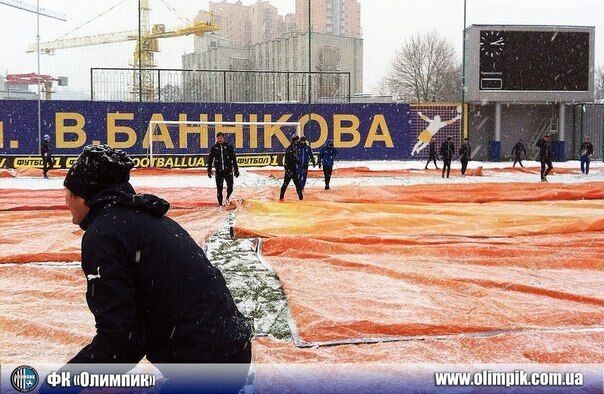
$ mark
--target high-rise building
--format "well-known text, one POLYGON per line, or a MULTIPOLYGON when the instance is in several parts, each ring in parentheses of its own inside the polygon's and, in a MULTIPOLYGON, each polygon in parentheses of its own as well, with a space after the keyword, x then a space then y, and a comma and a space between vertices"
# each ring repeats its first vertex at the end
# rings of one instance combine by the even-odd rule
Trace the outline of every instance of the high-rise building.
POLYGON ((308 13, 309 1, 311 1, 311 19, 312 31, 350 37, 361 37, 360 18, 360 3, 356 0, 296 0, 296 18, 299 31, 308 31, 309 20, 308 19, 308 13))

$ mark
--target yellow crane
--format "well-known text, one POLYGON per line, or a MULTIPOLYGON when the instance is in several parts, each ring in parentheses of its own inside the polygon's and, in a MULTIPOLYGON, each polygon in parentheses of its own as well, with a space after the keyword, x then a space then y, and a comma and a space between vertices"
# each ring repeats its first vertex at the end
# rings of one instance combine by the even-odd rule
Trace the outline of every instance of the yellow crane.
MULTIPOLYGON (((39 43, 39 49, 41 54, 52 54, 57 50, 128 41, 137 41, 132 62, 133 69, 147 69, 155 67, 154 58, 154 53, 159 51, 158 39, 191 35, 202 36, 206 33, 220 30, 213 20, 207 21, 196 21, 189 25, 167 32, 164 24, 156 24, 150 27, 149 19, 150 9, 149 0, 141 0, 139 12, 141 16, 140 27, 140 37, 137 30, 133 30, 63 39, 39 43)), ((133 75, 133 94, 138 95, 140 90, 145 100, 153 100, 155 95, 153 77, 152 73, 143 71, 141 76, 135 71, 133 75), (139 83, 143 88, 139 90, 139 83)), ((30 44, 25 52, 31 53, 37 51, 37 44, 30 44)))

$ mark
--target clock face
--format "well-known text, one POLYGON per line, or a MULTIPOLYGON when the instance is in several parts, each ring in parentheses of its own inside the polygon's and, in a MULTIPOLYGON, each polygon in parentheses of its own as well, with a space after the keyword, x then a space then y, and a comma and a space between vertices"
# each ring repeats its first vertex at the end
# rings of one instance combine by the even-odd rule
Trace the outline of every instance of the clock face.
POLYGON ((494 58, 500 56, 503 52, 505 47, 506 41, 501 31, 482 31, 480 41, 480 50, 483 55, 489 58, 494 58))

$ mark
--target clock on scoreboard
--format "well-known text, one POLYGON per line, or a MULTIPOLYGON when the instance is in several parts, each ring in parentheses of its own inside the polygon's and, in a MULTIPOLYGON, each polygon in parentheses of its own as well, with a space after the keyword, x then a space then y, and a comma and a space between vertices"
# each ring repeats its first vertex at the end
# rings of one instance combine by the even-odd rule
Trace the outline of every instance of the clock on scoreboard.
POLYGON ((486 29, 479 32, 479 91, 541 91, 584 92, 589 90, 590 72, 590 32, 544 31, 524 31, 486 29))

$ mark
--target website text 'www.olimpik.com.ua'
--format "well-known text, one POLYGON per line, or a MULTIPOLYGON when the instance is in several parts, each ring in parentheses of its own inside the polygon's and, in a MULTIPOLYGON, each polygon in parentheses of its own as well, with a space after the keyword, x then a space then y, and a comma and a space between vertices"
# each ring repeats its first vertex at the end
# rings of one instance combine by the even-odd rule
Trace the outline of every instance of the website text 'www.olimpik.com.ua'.
POLYGON ((532 386, 539 387, 563 386, 566 387, 579 387, 584 385, 584 377, 582 372, 528 372, 521 370, 517 370, 506 372, 487 370, 482 370, 477 372, 434 372, 434 382, 435 386, 448 387, 464 386, 501 387, 516 387, 514 386, 528 387, 532 386))

